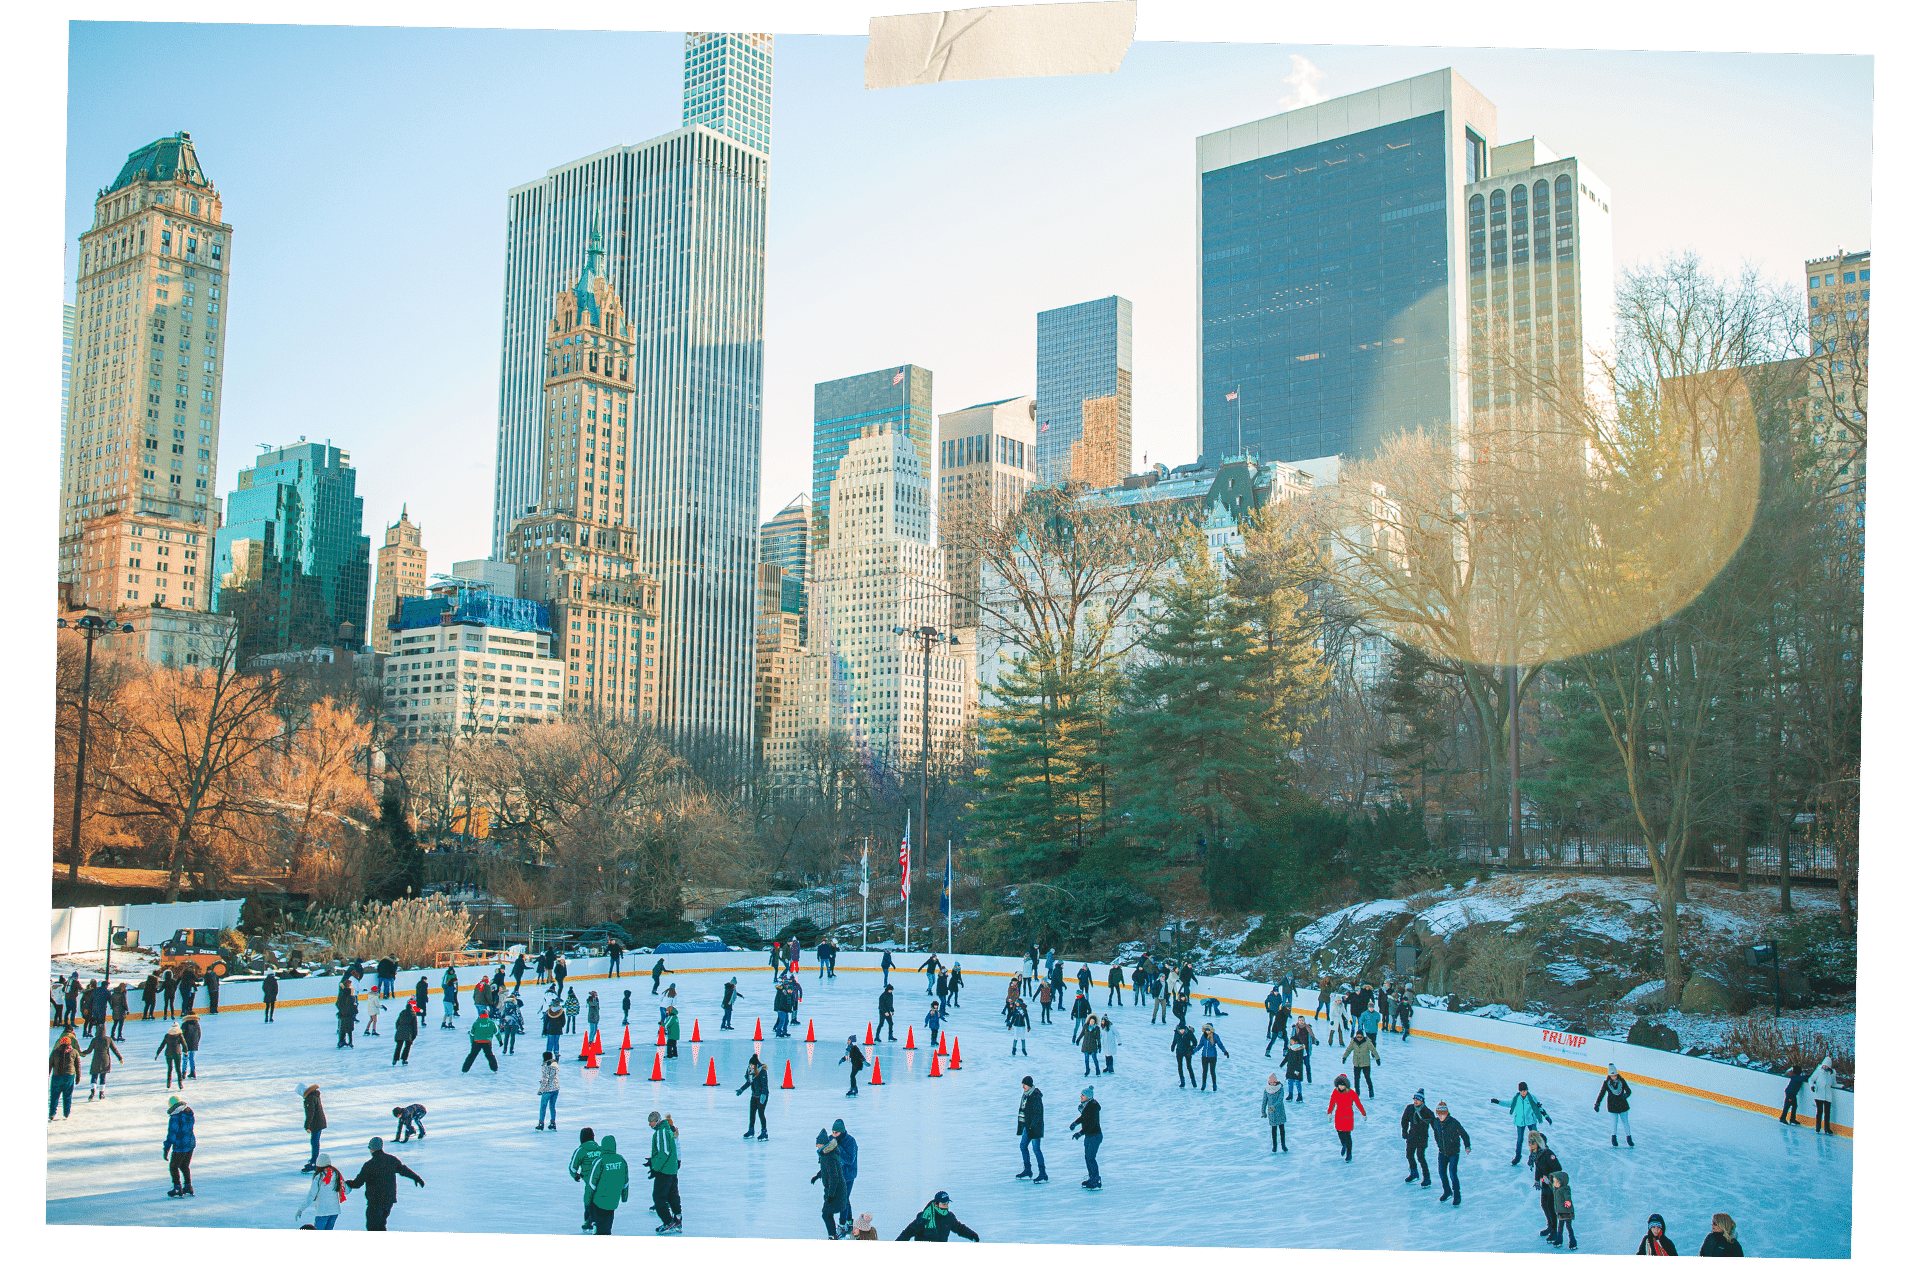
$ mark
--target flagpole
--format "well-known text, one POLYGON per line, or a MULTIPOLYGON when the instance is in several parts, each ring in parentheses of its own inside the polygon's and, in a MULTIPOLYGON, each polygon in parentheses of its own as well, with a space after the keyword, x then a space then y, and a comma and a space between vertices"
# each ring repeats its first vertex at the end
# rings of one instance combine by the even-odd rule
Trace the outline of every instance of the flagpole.
POLYGON ((951 839, 948 844, 945 882, 946 886, 944 896, 946 906, 948 941, 948 950, 950 956, 953 951, 953 914, 952 891, 952 858, 951 839))
POLYGON ((1236 441, 1238 450, 1243 457, 1245 453, 1242 426, 1242 402, 1240 397, 1241 385, 1236 383, 1235 395, 1236 413, 1236 441))
POLYGON ((861 891, 863 912, 862 943, 861 949, 863 953, 867 950, 868 942, 869 878, 868 873, 869 861, 868 861, 870 838, 863 838, 863 843, 861 891))
POLYGON ((911 952, 910 913, 911 889, 911 843, 912 813, 910 808, 907 821, 908 831, 908 864, 903 871, 903 947, 911 952))

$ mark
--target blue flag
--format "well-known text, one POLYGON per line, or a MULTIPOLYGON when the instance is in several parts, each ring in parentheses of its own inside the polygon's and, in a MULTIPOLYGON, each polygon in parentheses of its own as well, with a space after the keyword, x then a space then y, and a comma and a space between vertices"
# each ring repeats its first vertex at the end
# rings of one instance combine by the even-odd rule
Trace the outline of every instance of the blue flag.
POLYGON ((952 872, 951 863, 951 847, 949 846, 943 883, 943 890, 940 902, 940 912, 943 917, 950 915, 950 896, 952 872))

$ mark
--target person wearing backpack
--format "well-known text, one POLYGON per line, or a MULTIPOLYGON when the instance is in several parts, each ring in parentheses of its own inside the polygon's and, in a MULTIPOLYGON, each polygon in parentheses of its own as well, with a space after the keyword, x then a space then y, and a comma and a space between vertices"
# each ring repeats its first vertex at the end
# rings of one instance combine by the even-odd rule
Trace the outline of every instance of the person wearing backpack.
POLYGON ((1622 1130, 1626 1133, 1628 1147, 1634 1146, 1629 1117, 1631 1088, 1614 1064, 1608 1063, 1608 1073, 1596 1098, 1594 1109, 1598 1113, 1602 1100, 1606 1103, 1613 1122, 1612 1146, 1618 1147, 1622 1130))

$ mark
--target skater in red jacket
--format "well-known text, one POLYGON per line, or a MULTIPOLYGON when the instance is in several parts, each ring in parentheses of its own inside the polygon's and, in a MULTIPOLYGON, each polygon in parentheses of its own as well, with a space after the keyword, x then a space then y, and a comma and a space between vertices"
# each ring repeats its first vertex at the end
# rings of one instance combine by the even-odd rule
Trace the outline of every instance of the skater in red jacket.
POLYGON ((1354 1125, 1354 1109, 1358 1108, 1363 1118, 1366 1112, 1357 1092, 1352 1089, 1346 1075, 1337 1076, 1327 1109, 1334 1118, 1334 1124, 1345 1160, 1351 1162, 1353 1153, 1352 1132, 1354 1125))

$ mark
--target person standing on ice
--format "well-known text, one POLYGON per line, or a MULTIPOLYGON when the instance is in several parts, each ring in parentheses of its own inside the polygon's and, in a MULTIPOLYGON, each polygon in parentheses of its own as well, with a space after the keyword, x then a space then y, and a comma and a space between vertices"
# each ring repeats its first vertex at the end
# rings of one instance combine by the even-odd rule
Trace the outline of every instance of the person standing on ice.
POLYGON ((738 977, 733 975, 723 987, 722 1002, 723 1017, 719 1029, 732 1029, 732 1018, 734 1005, 738 998, 738 977))
POLYGON ((197 1144, 194 1128, 194 1112, 176 1096, 168 1099, 168 1126, 163 1142, 163 1157, 168 1159, 172 1188, 168 1193, 169 1197, 192 1197, 194 1193, 191 1180, 191 1160, 197 1144))
POLYGON ((934 995, 938 976, 941 966, 937 954, 930 953, 925 961, 918 968, 924 971, 927 975, 927 995, 934 995))
POLYGON ((1012 1034, 1010 1046, 1010 1057, 1017 1053, 1021 1056, 1027 1056, 1026 1037, 1031 1028, 1031 1021, 1027 1004, 1024 1000, 1014 999, 1009 1005, 1007 1013, 1007 1025, 1012 1034))
POLYGON ((823 1198, 821 1217, 829 1239, 840 1239, 838 1222, 843 1212, 849 1219, 848 1190, 844 1175, 844 1168, 832 1135, 822 1128, 817 1134, 815 1143, 818 1167, 810 1182, 820 1182, 823 1198))
POLYGON ((1101 1072, 1100 1056, 1101 1044, 1101 1033, 1098 1021, 1088 1015, 1079 1031, 1078 1044, 1083 1056, 1083 1077, 1101 1072))
POLYGON ((307 1198, 293 1216, 296 1223, 311 1209, 314 1213, 314 1229, 331 1232, 346 1199, 345 1178, 333 1165, 330 1156, 323 1152, 317 1157, 316 1167, 307 1198))
POLYGON ((418 979, 414 992, 414 999, 417 1015, 423 1018, 428 1010, 431 990, 427 977, 424 973, 418 979))
POLYGON ((1351 1162, 1353 1153, 1352 1132, 1354 1125, 1353 1112, 1357 1107, 1363 1119, 1367 1114, 1357 1092, 1350 1087, 1347 1077, 1343 1074, 1337 1076, 1327 1109, 1333 1121, 1345 1160, 1351 1162))
POLYGON ((939 1191, 896 1238, 901 1241, 914 1240, 918 1241, 945 1242, 953 1235, 959 1235, 975 1242, 979 1241, 979 1235, 952 1214, 950 1197, 946 1191, 939 1191))
POLYGON ((893 950, 890 943, 883 946, 879 967, 882 974, 883 987, 890 986, 890 974, 895 965, 893 957, 893 950))
POLYGON ((1332 980, 1331 975, 1323 973, 1318 980, 1318 999, 1312 1018, 1317 1021, 1325 1014, 1331 1022, 1332 980))
MULTIPOLYGON (((163 1001, 162 1016, 171 1021, 176 1015, 176 995, 179 983, 179 975, 173 968, 163 970, 161 993, 163 1001)), ((67 1017, 68 1025, 72 1024, 77 991, 70 988, 67 1003, 67 1017)))
POLYGON ((1040 1009, 1040 1023, 1051 1026, 1051 1013, 1053 997, 1053 990, 1050 985, 1043 983, 1039 985, 1038 998, 1040 1009))
POLYGON ((1204 1088, 1206 1080, 1211 1079, 1213 1083, 1213 1091, 1218 1092, 1217 1059, 1221 1056, 1231 1057, 1230 1052, 1226 1051, 1223 1044, 1211 1023, 1204 1024, 1199 1044, 1199 1051, 1202 1067, 1202 1077, 1198 1087, 1204 1088))
POLYGON ((123 981, 115 988, 110 997, 109 1004, 112 1017, 111 1037, 115 1040, 124 1040, 124 1023, 128 1014, 128 993, 127 986, 123 981))
POLYGON ((102 1100, 105 1096, 107 1078, 111 1068, 111 1060, 116 1059, 124 1060, 112 1038, 104 1031, 96 1034, 86 1051, 89 1061, 89 1089, 88 1100, 93 1100, 97 1094, 102 1100))
POLYGON ((1268 1036, 1264 1056, 1271 1057, 1271 1049, 1275 1041, 1285 1034, 1287 1027, 1285 1016, 1285 1005, 1282 998, 1280 986, 1276 981, 1262 1003, 1268 1015, 1268 1036))
POLYGON ((1460 1155, 1471 1151, 1470 1136, 1458 1120, 1450 1115, 1448 1104, 1443 1100, 1435 1110, 1435 1119, 1432 1132, 1437 1151, 1441 1188, 1441 1202, 1451 1199, 1457 1207, 1461 1202, 1461 1196, 1458 1165, 1460 1155))
POLYGON ((1273 1152, 1285 1152, 1285 1134, 1286 1114, 1281 1083, 1277 1075, 1270 1073, 1261 1096, 1261 1116, 1269 1125, 1273 1152))
POLYGON ((279 986, 279 978, 270 970, 262 980, 262 991, 264 1010, 263 1021, 269 1023, 273 1021, 279 986))
POLYGON ((1302 1086, 1302 1077, 1305 1068, 1306 1054, 1305 1048, 1296 1041, 1290 1041, 1284 1056, 1284 1064, 1283 1069, 1286 1081, 1286 1099, 1290 1101, 1304 1101, 1302 1086))
POLYGON ((555 986, 565 989, 569 967, 565 955, 555 955, 553 970, 555 986))
POLYGON ((511 974, 514 984, 514 990, 516 994, 520 989, 523 982, 527 966, 526 961, 526 954, 524 950, 516 952, 511 974))
POLYGON ((1416 1090, 1409 1105, 1402 1110, 1401 1127, 1409 1173, 1403 1181, 1410 1184, 1418 1177, 1423 1188, 1432 1184, 1427 1158, 1430 1128, 1437 1122, 1435 1114, 1426 1107, 1424 1090, 1416 1090))
POLYGON ((959 994, 964 985, 964 977, 960 963, 956 959, 949 972, 948 993, 948 1002, 950 1006, 957 1008, 959 994))
POLYGON ((310 1153, 308 1161, 300 1171, 312 1173, 316 1166, 319 1153, 320 1136, 328 1124, 322 1103, 320 1087, 316 1084, 295 1086, 302 1101, 303 1115, 303 1129, 310 1139, 310 1153))
POLYGON ((1636 1251, 1636 1255, 1657 1256, 1678 1256, 1678 1250, 1670 1239, 1666 1236, 1664 1218, 1659 1213, 1649 1215, 1647 1222, 1647 1230, 1636 1251))
POLYGON ((1016 1179, 1032 1179, 1036 1182, 1049 1181, 1041 1145, 1044 1134, 1044 1098, 1041 1090, 1035 1086, 1033 1078, 1029 1075, 1022 1078, 1022 1094, 1016 1116, 1016 1133, 1020 1140, 1020 1149, 1023 1167, 1016 1179), (1038 1176, 1034 1174, 1033 1161, 1038 1161, 1038 1176))
POLYGON ((1551 1182, 1552 1175, 1562 1171, 1563 1167, 1556 1154, 1551 1151, 1544 1139, 1538 1133, 1529 1136, 1528 1164, 1532 1174, 1534 1187, 1538 1190, 1540 1205, 1547 1224, 1538 1234, 1550 1238, 1557 1235, 1558 1225, 1551 1182))
POLYGON ((1803 1065, 1796 1063, 1791 1065, 1785 1087, 1783 1107, 1779 1117, 1779 1123, 1798 1125, 1801 1092, 1809 1077, 1809 1073, 1803 1065))
POLYGON ((577 1022, 580 1009, 580 1003, 574 989, 568 988, 564 1006, 566 1017, 566 1029, 569 1034, 573 1033, 577 1028, 577 1022))
POLYGON ((736 1097, 745 1092, 750 1092, 749 1124, 743 1138, 752 1138, 756 1117, 760 1126, 759 1140, 767 1140, 766 1109, 770 1091, 770 1081, 766 1066, 755 1053, 749 1060, 745 1081, 736 1091, 736 1097))
POLYGON ((498 1034, 503 1054, 514 1055, 517 1038, 524 1033, 524 1019, 522 1002, 517 995, 510 995, 506 1001, 504 1011, 499 1017, 498 1034))
POLYGON ((566 1018, 563 1008, 555 1001, 549 1004, 542 1014, 542 1033, 545 1038, 545 1052, 558 1056, 559 1038, 566 1030, 566 1018))
MULTIPOLYGON (((62 1118, 70 1118, 73 1092, 80 1074, 83 1056, 75 1037, 69 1031, 58 1039, 49 1054, 49 1121, 53 1120, 56 1107, 62 1108, 62 1118)), ((169 1054, 169 1069, 178 1060, 169 1054)), ((172 1074, 170 1069, 168 1083, 172 1086, 172 1074)))
POLYGON ((1108 975, 1108 984, 1109 992, 1108 1007, 1124 1003, 1121 998, 1121 993, 1124 983, 1124 971, 1117 957, 1110 965, 1108 975))
POLYGON ((1498 1098, 1489 1098, 1493 1105, 1508 1109, 1516 1130, 1515 1154, 1509 1164, 1517 1166, 1523 1157, 1528 1132, 1538 1135, 1540 1122, 1552 1123, 1543 1105, 1529 1092, 1526 1082, 1521 1081, 1513 1098, 1507 1103, 1502 1104, 1498 1098))
POLYGON ((397 1176, 406 1176, 424 1189, 424 1180, 395 1157, 384 1151, 382 1139, 375 1137, 368 1140, 370 1156, 353 1179, 346 1184, 348 1189, 365 1189, 366 1207, 366 1231, 386 1231, 388 1218, 397 1200, 397 1176))
POLYGON ((1186 1016, 1191 1004, 1190 994, 1186 988, 1182 987, 1174 990, 1171 1002, 1171 1007, 1175 1023, 1181 1026, 1186 1025, 1186 1016))
POLYGON ((937 1046, 942 1019, 942 1006, 938 1001, 930 1002, 929 1012, 924 1020, 929 1029, 928 1036, 929 1043, 927 1047, 931 1049, 937 1046))
POLYGON ((1166 1021, 1169 1005, 1169 991, 1164 975, 1157 966, 1149 979, 1152 998, 1152 1004, 1150 1016, 1150 1025, 1154 1023, 1162 1023, 1166 1021))
POLYGON ((837 1152, 841 1159, 846 1191, 843 1210, 840 1216, 840 1225, 843 1238, 852 1232, 851 1198, 858 1174, 858 1144, 846 1127, 844 1120, 836 1119, 830 1128, 837 1152))
POLYGON ((192 1012, 195 995, 199 985, 198 971, 189 966, 184 968, 180 975, 179 986, 180 1011, 183 1015, 192 1012))
POLYGON ((1102 1182, 1096 1155, 1104 1137, 1100 1123, 1100 1105, 1094 1096, 1094 1085, 1085 1085, 1080 1092, 1081 1109, 1070 1127, 1070 1135, 1083 1142, 1083 1155, 1089 1176, 1080 1184, 1087 1189, 1100 1189, 1102 1182))
POLYGON ((496 1024, 488 1011, 484 1007, 476 1010, 476 1016, 469 1029, 470 1049, 461 1069, 463 1074, 469 1072, 477 1057, 484 1053, 491 1071, 498 1073, 498 1062, 493 1049, 493 1039, 496 1032, 496 1024))
POLYGON ((943 965, 939 970, 936 980, 936 996, 944 1017, 951 995, 951 981, 947 968, 943 965))
POLYGON ((1831 1055, 1826 1055, 1813 1072, 1807 1088, 1815 1103, 1814 1127, 1817 1133, 1832 1134, 1832 1109, 1837 1090, 1834 1064, 1831 1055))
POLYGON ((441 984, 443 1011, 442 1029, 455 1028, 455 1019, 459 1013, 459 987, 457 973, 450 965, 443 974, 441 984))
POLYGON ((543 1051, 541 1068, 537 1089, 539 1109, 536 1131, 557 1131, 558 1071, 557 1062, 553 1053, 543 1051))
POLYGON ((1114 1072, 1114 1062, 1116 1053, 1120 1045, 1119 1033, 1108 1016, 1103 1015, 1100 1020, 1102 1050, 1106 1064, 1105 1073, 1110 1074, 1114 1072))
POLYGON ((1411 983, 1402 986, 1398 1000, 1395 1006, 1395 1013, 1404 1044, 1410 1040, 1413 1003, 1411 983))
POLYGON ((859 1076, 866 1064, 865 1055, 857 1044, 855 1036, 849 1035, 846 1042, 846 1049, 839 1062, 849 1064, 849 1088, 845 1096, 852 1097, 858 1095, 859 1076))
POLYGON ((655 1111, 649 1113, 648 1120, 652 1132, 647 1167, 648 1176, 653 1181, 652 1206, 662 1223, 655 1230, 656 1234, 679 1234, 682 1228, 678 1174, 680 1163, 677 1141, 678 1130, 670 1115, 655 1111))
POLYGON ((398 975, 399 966, 396 958, 391 952, 379 960, 376 965, 377 994, 384 998, 392 998, 394 994, 394 983, 398 975))
POLYGON ((1634 1145, 1629 1118, 1631 1087, 1620 1074, 1614 1064, 1608 1063, 1608 1072, 1596 1097, 1594 1109, 1598 1113, 1602 1100, 1606 1103, 1613 1122, 1612 1146, 1619 1146, 1620 1132, 1625 1131, 1629 1148, 1634 1145))
POLYGON ((379 984, 375 983, 369 990, 369 1014, 364 1034, 377 1037, 381 1034, 377 1030, 380 1013, 387 1007, 379 994, 379 984))
POLYGON ((594 1228, 593 1198, 590 1177, 602 1154, 602 1150, 592 1127, 583 1127, 579 1134, 580 1144, 570 1158, 568 1172, 572 1179, 583 1184, 583 1198, 581 1232, 591 1232, 594 1228))
POLYGON ((885 1030, 887 1040, 891 1041, 895 1039, 894 1028, 894 1014, 895 1004, 892 984, 888 983, 883 985, 883 990, 878 999, 877 1012, 879 1025, 885 1030))
MULTIPOLYGON (((1297 1016, 1289 1037, 1290 1045, 1301 1050, 1305 1081, 1311 1083, 1311 1059, 1313 1050, 1319 1042, 1316 1033, 1304 1016, 1297 1016)), ((1296 1093, 1293 1100, 1301 1100, 1296 1093)))
POLYGON ((672 971, 667 968, 664 958, 657 958, 651 970, 652 988, 651 994, 658 995, 661 978, 672 971))
POLYGON ((343 978, 337 990, 334 1000, 337 1030, 336 1048, 354 1046, 354 1032, 358 1022, 359 1004, 350 979, 343 978))
POLYGON ((590 990, 586 1003, 586 1009, 589 1038, 597 1038, 600 1018, 600 1000, 596 990, 590 990))
POLYGON ((669 1004, 666 1008, 666 1015, 663 1027, 666 1039, 666 1057, 670 1059, 679 1057, 677 1045, 681 1030, 680 1018, 676 1006, 669 1004))
POLYGON ((1190 1078, 1197 1089, 1199 1082, 1192 1064, 1192 1059, 1198 1048, 1198 1041, 1192 1029, 1183 1023, 1176 1026, 1171 1040, 1171 1050, 1176 1058, 1176 1076, 1180 1088, 1185 1089, 1190 1078))
POLYGON ((1071 1008, 1072 1028, 1069 1039, 1076 1041, 1081 1037, 1083 1023, 1090 1018, 1091 1005, 1086 993, 1083 991, 1076 993, 1071 1008))
POLYGON ((1359 1080, 1364 1077, 1368 1086, 1368 1097, 1374 1096, 1371 1068, 1373 1063, 1378 1060, 1377 1048, 1371 1037, 1363 1031, 1356 1031, 1341 1060, 1346 1062, 1350 1056, 1354 1064, 1355 1089, 1359 1080))
POLYGON ((159 1058, 164 1052, 167 1069, 167 1087, 175 1087, 176 1076, 179 1087, 183 1087, 186 1077, 185 1056, 185 1038, 179 1023, 174 1023, 165 1034, 154 1055, 159 1058))
POLYGON ((1709 1233, 1704 1239, 1699 1251, 1699 1257, 1744 1257, 1744 1250, 1737 1240, 1737 1227, 1731 1216, 1725 1213, 1717 1213, 1712 1216, 1709 1233))
POLYGON ((155 1015, 155 1010, 160 984, 159 973, 150 971, 140 988, 142 999, 142 1020, 152 1020, 155 1015))

